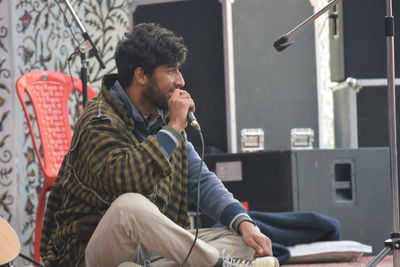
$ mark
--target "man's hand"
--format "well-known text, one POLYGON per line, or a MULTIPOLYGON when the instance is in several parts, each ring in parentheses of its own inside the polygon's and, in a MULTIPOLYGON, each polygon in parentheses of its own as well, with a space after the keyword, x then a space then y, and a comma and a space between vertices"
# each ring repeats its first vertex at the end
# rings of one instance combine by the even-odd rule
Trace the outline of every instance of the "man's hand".
POLYGON ((238 229, 242 236, 244 243, 255 250, 255 257, 268 256, 272 256, 272 247, 271 240, 266 236, 260 232, 259 228, 252 223, 248 221, 244 221, 239 224, 238 229))
POLYGON ((188 92, 184 90, 179 89, 175 89, 171 95, 169 101, 168 105, 169 115, 169 121, 168 126, 175 128, 178 132, 182 132, 186 128, 188 124, 187 119, 187 115, 189 108, 193 113, 195 110, 195 105, 193 100, 188 92))

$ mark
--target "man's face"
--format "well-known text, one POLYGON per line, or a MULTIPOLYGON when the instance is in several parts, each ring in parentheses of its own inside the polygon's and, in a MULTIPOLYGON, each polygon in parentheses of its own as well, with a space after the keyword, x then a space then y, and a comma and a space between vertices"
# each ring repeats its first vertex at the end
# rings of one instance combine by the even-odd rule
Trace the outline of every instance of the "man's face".
POLYGON ((144 92, 144 94, 149 101, 153 102, 153 105, 163 110, 168 110, 168 102, 170 97, 172 93, 175 89, 182 88, 185 84, 182 74, 177 66, 160 65, 154 69, 154 71, 149 77, 149 82, 147 88, 144 92))

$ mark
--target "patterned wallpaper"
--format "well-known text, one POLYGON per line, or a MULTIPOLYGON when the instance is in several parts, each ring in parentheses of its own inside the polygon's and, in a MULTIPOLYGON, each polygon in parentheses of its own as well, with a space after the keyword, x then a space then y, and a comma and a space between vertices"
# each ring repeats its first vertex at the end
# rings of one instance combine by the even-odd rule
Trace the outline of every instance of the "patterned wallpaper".
MULTIPOLYGON (((17 13, 18 20, 16 26, 16 30, 21 38, 21 42, 17 47, 18 55, 22 61, 18 68, 21 74, 31 70, 36 70, 49 69, 57 71, 67 71, 67 64, 66 57, 75 50, 74 49, 82 40, 81 34, 70 13, 65 4, 60 4, 61 8, 67 13, 67 18, 72 25, 73 39, 69 30, 63 23, 64 19, 55 1, 38 0, 34 1, 19 0, 15 6, 17 13)), ((99 82, 103 74, 113 69, 113 62, 112 62, 115 40, 121 36, 128 26, 128 15, 126 12, 124 1, 120 0, 97 1, 95 0, 77 0, 71 1, 80 18, 84 18, 83 22, 89 34, 99 50, 101 56, 107 67, 107 71, 102 71, 94 58, 90 60, 89 67, 90 79, 93 86, 99 86, 99 82)), ((80 67, 80 59, 76 58, 74 62, 76 72, 78 72, 80 67)))
MULTIPOLYGON (((68 73, 67 57, 74 52, 78 43, 83 42, 80 31, 66 7, 65 2, 59 5, 66 13, 72 29, 68 28, 63 15, 57 5, 57 1, 37 0, 0 0, 0 216, 6 218, 18 233, 24 254, 33 255, 34 222, 37 197, 43 179, 39 169, 23 114, 16 95, 14 87, 16 79, 25 73, 35 70, 50 70, 68 73)), ((88 69, 90 75, 89 80, 93 87, 99 88, 102 75, 113 71, 115 67, 113 60, 114 49, 117 41, 128 28, 129 17, 127 8, 124 0, 69 0, 95 43, 106 66, 105 70, 101 70, 95 58, 90 58, 88 69)), ((78 76, 81 65, 80 58, 76 57, 71 61, 72 75, 78 76)), ((73 114, 75 104, 72 100, 70 109, 73 114)), ((17 266, 28 265, 21 261, 17 266)))
POLYGON ((0 0, 0 208, 2 216, 9 221, 13 220, 16 213, 14 208, 16 200, 16 179, 14 161, 14 139, 10 129, 13 120, 12 117, 12 97, 13 95, 12 90, 11 51, 10 32, 9 27, 10 21, 8 17, 6 16, 10 1, 0 0))

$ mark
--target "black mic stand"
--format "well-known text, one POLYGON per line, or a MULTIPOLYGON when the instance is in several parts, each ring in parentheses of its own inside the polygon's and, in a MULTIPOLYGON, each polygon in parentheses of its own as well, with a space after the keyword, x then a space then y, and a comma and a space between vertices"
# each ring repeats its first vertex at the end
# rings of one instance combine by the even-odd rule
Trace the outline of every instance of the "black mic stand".
POLYGON ((395 63, 394 40, 394 31, 395 27, 392 4, 392 0, 386 0, 385 32, 387 49, 387 70, 388 92, 388 113, 389 135, 390 167, 392 198, 392 231, 389 239, 384 242, 385 247, 376 257, 367 264, 367 267, 375 266, 387 255, 393 250, 393 261, 395 267, 400 267, 400 242, 399 219, 399 207, 398 184, 398 172, 397 149, 396 117, 396 106, 395 83, 395 63))
POLYGON ((280 52, 282 51, 294 43, 295 42, 290 39, 292 38, 299 32, 304 28, 306 27, 331 8, 335 6, 339 3, 340 0, 333 0, 320 10, 308 18, 285 35, 281 36, 278 40, 274 42, 274 46, 277 51, 280 52))
MULTIPOLYGON (((394 41, 394 20, 392 4, 392 0, 386 0, 386 7, 385 28, 387 48, 387 71, 388 93, 388 117, 390 164, 391 191, 392 195, 392 231, 389 239, 384 242, 385 247, 378 255, 367 264, 367 267, 371 267, 375 266, 387 255, 393 250, 393 261, 395 267, 400 267, 400 240, 399 217, 399 202, 398 179, 397 143, 396 122, 396 107, 395 84, 395 64, 394 41)), ((333 0, 326 6, 300 24, 288 33, 282 36, 276 41, 274 42, 274 46, 278 52, 282 51, 294 43, 291 39, 294 36, 301 30, 316 19, 333 6, 337 5, 340 0, 333 0)))
POLYGON ((85 41, 78 48, 80 53, 82 65, 81 67, 80 78, 82 82, 83 98, 83 107, 86 104, 88 97, 87 89, 88 77, 87 65, 86 52, 91 51, 94 56, 95 56, 101 67, 103 69, 106 67, 95 45, 91 39, 87 31, 74 10, 69 0, 64 0, 75 21, 79 27, 82 33, 82 35, 85 41))

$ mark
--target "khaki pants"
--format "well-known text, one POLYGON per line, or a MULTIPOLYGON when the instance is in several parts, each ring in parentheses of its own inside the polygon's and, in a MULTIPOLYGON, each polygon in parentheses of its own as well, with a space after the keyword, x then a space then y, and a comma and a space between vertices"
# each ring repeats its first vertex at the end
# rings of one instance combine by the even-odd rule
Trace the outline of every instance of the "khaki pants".
MULTIPOLYGON (((126 193, 117 198, 112 204, 100 221, 87 246, 85 253, 85 267, 113 267, 125 261, 132 261, 142 264, 149 259, 153 262, 150 266, 177 266, 184 261, 194 239, 194 231, 190 232, 177 225, 159 211, 157 207, 142 195, 135 193, 126 193)), ((198 266, 205 267, 215 265, 219 258, 223 249, 227 249, 233 256, 243 258, 253 258, 254 250, 246 246, 240 236, 230 230, 222 228, 208 229, 200 229, 197 241, 185 266, 198 266)))

